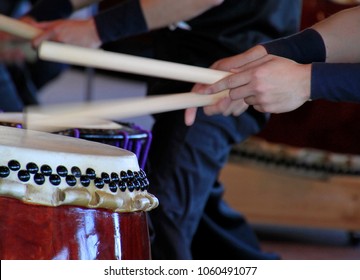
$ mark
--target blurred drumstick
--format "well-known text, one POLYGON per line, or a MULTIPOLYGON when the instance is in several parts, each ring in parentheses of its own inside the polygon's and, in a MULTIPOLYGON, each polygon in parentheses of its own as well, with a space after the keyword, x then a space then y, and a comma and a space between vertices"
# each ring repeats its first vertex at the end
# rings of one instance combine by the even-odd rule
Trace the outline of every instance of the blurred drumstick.
POLYGON ((31 45, 30 40, 34 38, 42 32, 42 30, 35 27, 22 21, 8 17, 4 15, 0 14, 0 31, 2 31, 12 35, 18 38, 24 39, 27 41, 12 40, 0 42, 0 50, 15 49, 21 50, 25 57, 27 61, 32 62, 37 59, 37 53, 31 45))
POLYGON ((40 46, 38 50, 38 54, 41 59, 64 63, 110 70, 130 73, 169 79, 195 83, 212 84, 230 74, 228 72, 182 64, 135 56, 117 53, 96 49, 92 49, 70 45, 53 42, 45 41, 40 46))
MULTIPOLYGON (((64 63, 130 73, 157 77, 196 83, 211 84, 230 74, 228 72, 165 61, 117 53, 101 50, 81 47, 46 41, 41 44, 38 51, 40 59, 64 63)), ((74 106, 69 105, 59 106, 51 106, 39 111, 41 114, 45 114, 49 116, 48 118, 36 118, 36 111, 28 111, 28 118, 27 123, 29 128, 51 129, 52 126, 71 126, 73 120, 81 119, 86 122, 91 122, 91 118, 119 119, 182 109, 193 107, 200 107, 216 103, 220 99, 228 96, 228 90, 214 95, 202 95, 194 93, 183 93, 144 98, 128 99, 120 99, 116 101, 81 104, 74 106)))
POLYGON ((144 115, 176 110, 184 109, 192 107, 198 107, 213 104, 228 95, 228 90, 210 95, 204 95, 191 92, 148 97, 123 99, 98 102, 73 104, 55 105, 51 105, 44 107, 27 107, 25 126, 28 129, 47 131, 57 131, 59 127, 68 128, 91 124, 94 119, 120 119, 144 115))
POLYGON ((42 30, 32 26, 31 25, 16 19, 8 17, 4 15, 0 14, 0 31, 2 31, 19 37, 25 39, 31 40, 42 32, 42 30))

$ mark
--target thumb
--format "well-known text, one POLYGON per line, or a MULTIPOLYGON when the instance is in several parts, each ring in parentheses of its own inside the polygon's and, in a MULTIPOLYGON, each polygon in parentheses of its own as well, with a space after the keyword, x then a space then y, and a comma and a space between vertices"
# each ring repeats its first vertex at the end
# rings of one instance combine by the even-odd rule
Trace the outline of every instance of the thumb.
POLYGON ((185 123, 188 126, 194 125, 192 124, 194 123, 196 118, 197 108, 187 108, 185 111, 184 117, 185 123))

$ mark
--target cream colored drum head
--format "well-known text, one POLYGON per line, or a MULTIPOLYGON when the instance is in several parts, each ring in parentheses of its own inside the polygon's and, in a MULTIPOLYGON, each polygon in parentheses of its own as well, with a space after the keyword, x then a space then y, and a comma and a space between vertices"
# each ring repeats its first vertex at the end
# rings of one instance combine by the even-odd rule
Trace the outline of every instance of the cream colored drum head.
MULTIPOLYGON (((87 129, 122 129, 123 127, 121 124, 111 121, 100 119, 93 119, 91 123, 85 122, 80 120, 76 120, 72 123, 72 127, 87 129)), ((9 126, 14 126, 18 125, 20 126, 24 126, 25 117, 23 113, 15 113, 3 112, 5 113, 0 113, 0 123, 9 126)), ((58 130, 64 129, 64 127, 59 127, 58 130)), ((68 128, 70 127, 65 127, 68 128)))
POLYGON ((16 198, 28 203, 52 206, 69 205, 74 205, 92 208, 106 208, 117 212, 148 211, 159 205, 157 199, 147 192, 149 184, 144 171, 139 168, 137 158, 132 152, 108 145, 59 135, 15 128, 0 126, 0 196, 16 198))

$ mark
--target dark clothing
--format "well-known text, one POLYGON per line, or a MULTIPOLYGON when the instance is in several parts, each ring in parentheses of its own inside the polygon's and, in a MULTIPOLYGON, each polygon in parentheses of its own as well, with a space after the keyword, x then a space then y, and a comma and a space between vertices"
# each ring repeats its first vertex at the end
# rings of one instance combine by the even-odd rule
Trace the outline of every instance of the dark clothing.
POLYGON ((355 79, 354 77, 359 77, 360 73, 360 63, 325 63, 317 62, 312 64, 311 83, 311 99, 325 99, 330 101, 353 102, 360 102, 360 79, 355 79))
POLYGON ((0 65, 0 112, 17 111, 21 111, 23 107, 23 105, 17 93, 16 87, 15 86, 13 82, 5 65, 1 64, 0 65))
POLYGON ((300 21, 301 5, 301 1, 297 0, 288 1, 284 0, 275 1, 249 0, 225 0, 223 4, 208 11, 194 19, 187 22, 191 27, 191 31, 181 29, 177 29, 173 31, 166 29, 156 32, 155 51, 155 58, 206 67, 218 59, 240 53, 259 43, 274 39, 280 36, 285 36, 298 31, 300 21))
MULTIPOLYGON (((277 259, 276 255, 266 254, 260 250, 256 236, 243 217, 229 208, 222 199, 223 187, 218 180, 219 171, 226 163, 232 144, 239 142, 256 133, 265 125, 268 116, 250 109, 239 117, 224 117, 220 115, 208 117, 199 110, 195 124, 190 127, 184 125, 183 110, 156 115, 153 130, 153 140, 149 155, 147 172, 151 185, 150 191, 156 195, 160 202, 160 207, 149 212, 151 228, 156 234, 152 237, 152 251, 154 259, 277 259)), ((165 60, 206 67, 218 59, 237 54, 259 43, 296 32, 299 25, 301 5, 300 0, 225 0, 222 4, 189 21, 191 31, 162 29, 153 33, 155 59, 165 60)), ((159 79, 153 79, 149 85, 149 94, 171 93, 188 91, 192 88, 191 84, 159 79)))
MULTIPOLYGON (((155 115, 155 123, 153 129, 153 140, 149 155, 147 172, 151 183, 151 191, 160 201, 159 208, 149 212, 152 229, 155 233, 152 244, 153 259, 275 259, 279 256, 264 253, 260 249, 256 236, 244 218, 238 213, 233 211, 222 199, 223 187, 218 180, 219 172, 227 161, 231 146, 260 131, 267 121, 268 116, 250 109, 238 117, 226 117, 219 115, 208 117, 199 109, 195 124, 189 128, 185 126, 183 111, 178 111, 155 115)), ((155 58, 165 60, 206 67, 221 58, 237 54, 261 42, 288 35, 298 31, 301 7, 301 1, 278 0, 225 0, 223 4, 210 10, 187 23, 191 26, 191 31, 179 29, 174 30, 162 29, 154 34, 155 58)), ((161 94, 190 91, 192 85, 186 83, 157 79, 150 81, 149 94, 161 94)))
MULTIPOLYGON (((0 101, 0 111, 11 112, 22 112, 25 106, 30 105, 38 104, 38 98, 37 93, 44 85, 58 76, 67 66, 62 64, 39 60, 32 62, 25 62, 21 64, 12 64, 10 65, 0 64, 0 80, 1 96, 3 96, 0 101)), ((24 4, 23 1, 8 1, 2 0, 0 4, 0 13, 10 16, 16 17, 21 9, 21 4, 24 4)), ((27 1, 31 4, 35 4, 36 0, 31 1, 27 1)))

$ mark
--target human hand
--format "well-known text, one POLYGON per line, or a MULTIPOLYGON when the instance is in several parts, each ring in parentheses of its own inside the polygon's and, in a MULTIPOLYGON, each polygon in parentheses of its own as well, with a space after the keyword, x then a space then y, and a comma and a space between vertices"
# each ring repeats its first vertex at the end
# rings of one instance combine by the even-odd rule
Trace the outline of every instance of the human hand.
MULTIPOLYGON (((229 94, 231 100, 235 101, 240 100, 244 100, 246 104, 254 106, 255 109, 261 112, 278 113, 291 111, 299 107, 310 98, 311 64, 306 65, 297 63, 288 59, 271 55, 267 55, 259 59, 232 70, 232 74, 217 82, 212 85, 202 88, 201 91, 205 94, 212 94, 226 89, 230 90, 229 94)), ((215 108, 218 105, 211 105, 215 108)))
MULTIPOLYGON (((266 49, 262 45, 258 45, 241 54, 219 60, 214 63, 210 68, 213 69, 231 72, 235 68, 240 67, 247 64, 251 62, 259 59, 267 55, 266 49)), ((226 116, 233 115, 238 116, 243 112, 247 110, 248 106, 243 100, 231 100, 230 97, 219 100, 216 104, 204 107, 204 112, 208 115, 220 114, 221 113, 226 116)), ((185 123, 190 126, 194 123, 196 116, 197 108, 188 108, 185 112, 185 123)), ((201 84, 196 84, 191 91, 205 94, 209 85, 201 84)))
MULTIPOLYGON (((1 31, 0 34, 0 62, 8 64, 21 63, 27 60, 32 60, 36 55, 35 51, 30 49, 31 47, 27 39, 19 37, 10 33, 1 31)), ((34 22, 30 17, 24 17, 19 20, 28 24, 34 22)))
POLYGON ((101 45, 101 41, 98 35, 96 27, 93 18, 82 20, 58 20, 49 22, 45 22, 36 24, 36 27, 40 28, 44 30, 40 35, 33 39, 32 44, 36 49, 44 40, 50 40, 84 47, 93 48, 97 48, 101 45))

